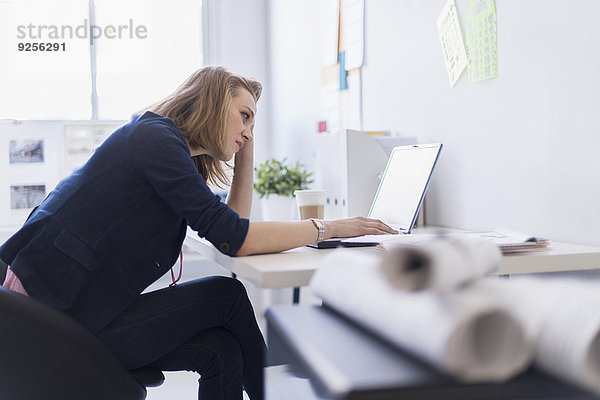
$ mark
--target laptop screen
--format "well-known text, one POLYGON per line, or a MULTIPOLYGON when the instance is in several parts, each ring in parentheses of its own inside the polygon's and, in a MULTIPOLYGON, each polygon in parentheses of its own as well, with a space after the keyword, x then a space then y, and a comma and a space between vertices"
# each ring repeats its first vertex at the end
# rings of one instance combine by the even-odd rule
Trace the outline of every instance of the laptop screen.
POLYGON ((395 228, 410 232, 415 222, 432 173, 442 147, 441 143, 416 145, 398 146, 394 148, 389 158, 369 213, 369 217, 379 219, 395 228))

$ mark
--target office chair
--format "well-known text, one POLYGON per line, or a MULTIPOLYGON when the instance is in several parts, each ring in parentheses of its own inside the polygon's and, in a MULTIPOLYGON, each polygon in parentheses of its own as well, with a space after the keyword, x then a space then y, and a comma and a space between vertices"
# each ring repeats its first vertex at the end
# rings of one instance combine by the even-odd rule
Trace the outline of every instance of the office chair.
MULTIPOLYGON (((91 333, 67 315, 33 299, 0 287, 0 399, 29 399, 55 400, 72 399, 99 400, 142 400, 146 398, 146 387, 158 386, 164 382, 164 374, 159 369, 145 368, 133 371, 127 371, 110 351, 91 333)), ((0 275, 4 275, 7 264, 0 262, 0 275)))

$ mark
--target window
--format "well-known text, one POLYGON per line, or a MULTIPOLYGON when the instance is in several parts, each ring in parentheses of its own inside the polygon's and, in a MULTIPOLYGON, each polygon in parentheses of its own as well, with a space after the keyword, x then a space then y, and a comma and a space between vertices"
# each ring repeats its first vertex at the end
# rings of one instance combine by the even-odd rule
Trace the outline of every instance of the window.
POLYGON ((21 119, 90 120, 128 120, 133 113, 167 96, 188 76, 202 65, 202 0, 147 1, 133 0, 124 1, 110 0, 69 0, 47 1, 0 0, 0 52, 8 56, 0 65, 0 118, 21 119))
POLYGON ((91 89, 89 44, 84 40, 69 40, 49 39, 47 26, 53 25, 57 27, 68 26, 75 27, 80 24, 87 18, 88 6, 86 2, 76 1, 65 2, 21 1, 0 1, 0 53, 4 56, 0 65, 0 118, 27 119, 91 119, 90 97, 91 89), (18 44, 30 46, 44 42, 65 43, 66 51, 30 51, 33 49, 19 51, 18 44))
POLYGON ((96 0, 96 21, 99 26, 113 25, 126 26, 138 31, 135 20, 139 19, 140 23, 147 26, 147 37, 143 39, 124 37, 119 40, 99 40, 97 46, 97 77, 98 115, 100 119, 128 119, 131 114, 165 97, 172 92, 194 71, 202 65, 202 27, 201 4, 200 0, 156 1, 147 2, 106 0, 96 0))

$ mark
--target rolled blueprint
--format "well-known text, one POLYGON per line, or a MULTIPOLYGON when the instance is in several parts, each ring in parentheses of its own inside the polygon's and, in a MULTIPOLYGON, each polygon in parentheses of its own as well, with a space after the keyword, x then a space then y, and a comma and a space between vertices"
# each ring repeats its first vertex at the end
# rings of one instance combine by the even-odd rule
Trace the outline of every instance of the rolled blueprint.
POLYGON ((492 242, 482 239, 467 239, 455 237, 433 239, 409 244, 390 244, 386 247, 387 253, 381 263, 381 269, 388 278, 391 285, 399 289, 410 291, 422 290, 428 288, 441 290, 451 288, 475 280, 492 272, 499 267, 502 256, 498 247, 492 242))
POLYGON ((409 292, 397 290, 378 267, 382 256, 380 252, 362 253, 347 249, 336 251, 326 257, 313 276, 310 285, 312 291, 328 305, 381 337, 465 382, 499 382, 509 379, 524 370, 531 363, 532 347, 523 325, 498 301, 476 285, 470 285, 459 290, 443 292, 429 291, 409 292))
POLYGON ((600 313, 597 308, 600 303, 600 282, 578 280, 571 278, 562 278, 520 277, 504 281, 498 280, 482 282, 482 286, 486 291, 504 302, 506 306, 511 308, 527 329, 531 339, 535 345, 535 364, 540 368, 569 381, 600 393, 600 313))

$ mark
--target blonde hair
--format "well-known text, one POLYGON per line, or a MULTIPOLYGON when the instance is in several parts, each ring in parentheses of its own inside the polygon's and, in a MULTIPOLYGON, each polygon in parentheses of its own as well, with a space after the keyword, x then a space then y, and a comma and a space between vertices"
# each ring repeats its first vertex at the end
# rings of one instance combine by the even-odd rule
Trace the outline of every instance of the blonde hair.
MULTIPOLYGON (((183 134, 190 148, 195 149, 203 148, 208 149, 218 155, 226 155, 225 135, 227 128, 228 114, 232 98, 239 94, 241 90, 246 90, 254 97, 255 103, 259 100, 262 90, 261 84, 253 79, 245 78, 235 74, 222 67, 216 66, 208 66, 200 69, 195 72, 169 96, 148 108, 148 110, 169 118, 173 121, 183 134)), ((193 156, 196 167, 207 183, 222 187, 230 184, 226 170, 229 165, 208 155, 193 156)))

